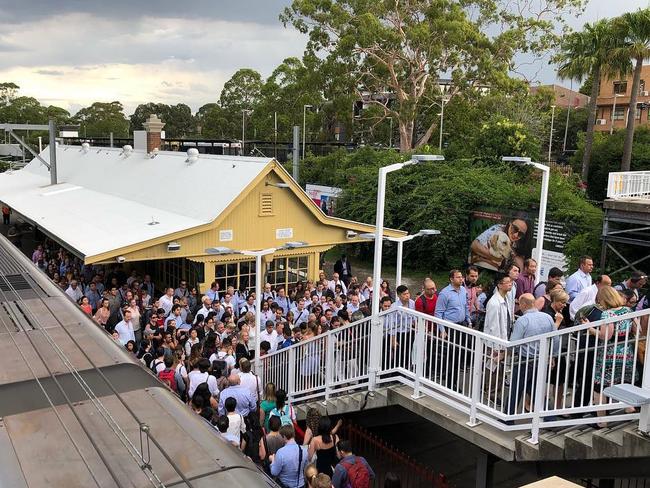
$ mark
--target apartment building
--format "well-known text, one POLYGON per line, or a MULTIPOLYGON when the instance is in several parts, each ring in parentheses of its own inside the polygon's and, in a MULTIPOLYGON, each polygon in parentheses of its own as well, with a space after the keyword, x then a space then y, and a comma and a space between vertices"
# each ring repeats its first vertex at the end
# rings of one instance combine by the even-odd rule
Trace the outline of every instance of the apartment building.
MULTIPOLYGON (((602 77, 597 103, 596 131, 610 131, 614 129, 621 129, 626 127, 630 99, 632 88, 632 73, 625 78, 616 78, 610 79, 602 77)), ((650 84, 650 65, 642 66, 642 71, 636 110, 636 125, 644 125, 650 122, 648 116, 650 105, 650 85, 646 83, 646 79, 650 84)))

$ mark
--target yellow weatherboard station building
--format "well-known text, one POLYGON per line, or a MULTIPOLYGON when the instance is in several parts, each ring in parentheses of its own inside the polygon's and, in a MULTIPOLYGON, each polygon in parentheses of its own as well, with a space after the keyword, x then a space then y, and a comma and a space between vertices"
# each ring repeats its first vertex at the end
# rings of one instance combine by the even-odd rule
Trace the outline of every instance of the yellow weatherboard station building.
MULTIPOLYGON (((226 285, 253 287, 255 271, 255 259, 239 254, 210 255, 205 251, 215 246, 240 251, 282 247, 289 242, 302 241, 306 246, 290 249, 283 249, 264 257, 266 279, 272 283, 290 285, 302 280, 318 278, 320 254, 336 245, 363 242, 357 234, 373 232, 375 226, 326 216, 278 162, 272 159, 198 154, 196 150, 186 153, 159 151, 161 122, 153 117, 146 123, 146 147, 98 148, 57 145, 57 185, 50 185, 48 168, 35 159, 22 170, 0 174, 0 201, 7 203, 16 212, 89 264, 121 264, 151 273, 161 283, 176 285, 180 279, 187 279, 191 286, 198 285, 203 292, 216 279, 222 290, 226 285)), ((384 235, 398 237, 405 232, 386 229, 384 235)), ((48 161, 49 150, 45 149, 41 156, 48 161)))

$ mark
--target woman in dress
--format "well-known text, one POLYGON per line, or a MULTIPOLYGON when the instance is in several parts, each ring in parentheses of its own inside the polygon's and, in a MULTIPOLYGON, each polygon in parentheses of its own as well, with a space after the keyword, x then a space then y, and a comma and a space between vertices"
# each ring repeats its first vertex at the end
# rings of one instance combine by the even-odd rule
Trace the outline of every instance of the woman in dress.
POLYGON ((109 306, 109 299, 103 298, 100 306, 93 317, 96 322, 103 327, 106 327, 107 322, 109 319, 111 314, 109 306))
MULTIPOLYGON (((588 329, 589 334, 597 336, 598 343, 602 346, 606 344, 606 348, 599 347, 596 357, 596 362, 594 376, 594 404, 603 404, 608 400, 601 391, 608 386, 625 383, 632 384, 636 381, 635 358, 635 345, 634 336, 637 330, 636 320, 628 318, 602 325, 597 329, 592 327, 588 329)), ((603 309, 601 320, 615 318, 631 312, 630 308, 624 307, 624 300, 616 290, 608 285, 599 290, 596 296, 596 303, 603 309)), ((600 417, 604 417, 607 412, 603 410, 596 413, 600 417)), ((599 423, 598 427, 605 427, 607 423, 599 423)), ((626 412, 630 413, 635 410, 629 407, 626 412)))
POLYGON ((260 425, 264 426, 265 429, 268 433, 269 429, 269 420, 270 412, 275 408, 276 404, 276 400, 275 391, 276 393, 275 383, 270 382, 265 385, 264 392, 264 398, 260 405, 260 425))
POLYGON ((319 473, 323 473, 331 477, 333 473, 334 468, 338 462, 336 447, 338 440, 337 435, 332 433, 332 423, 328 416, 322 416, 319 421, 318 430, 318 435, 311 440, 308 450, 308 459, 312 459, 315 453, 317 455, 316 464, 319 473))

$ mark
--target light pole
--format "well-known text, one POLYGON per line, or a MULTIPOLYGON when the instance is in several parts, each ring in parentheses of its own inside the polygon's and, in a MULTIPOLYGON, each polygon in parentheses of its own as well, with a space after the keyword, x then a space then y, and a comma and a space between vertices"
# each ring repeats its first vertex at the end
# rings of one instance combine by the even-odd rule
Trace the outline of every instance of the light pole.
POLYGON ((277 116, 277 112, 278 111, 274 112, 274 156, 277 160, 277 146, 278 126, 277 116))
POLYGON ((242 156, 246 155, 245 154, 245 116, 253 112, 251 111, 253 110, 246 109, 242 109, 242 156))
POLYGON ((550 165, 551 159, 552 141, 554 125, 554 117, 556 105, 551 105, 552 111, 552 115, 550 132, 549 139, 548 158, 548 162, 550 165))
POLYGON ((381 274, 382 245, 385 198, 386 174, 399 170, 406 166, 432 161, 440 161, 445 159, 440 155, 413 155, 411 160, 386 166, 379 169, 378 180, 378 187, 376 211, 375 241, 374 252, 373 279, 372 308, 372 319, 369 370, 370 371, 369 386, 370 391, 373 391, 376 383, 376 375, 380 367, 383 332, 379 318, 379 305, 380 299, 379 286, 381 274))
POLYGON ((312 108, 312 105, 306 104, 304 105, 303 106, 303 131, 302 152, 302 159, 306 158, 305 157, 306 134, 306 112, 307 108, 312 108))
MULTIPOLYGON (((395 286, 400 286, 402 279, 403 246, 405 242, 409 241, 417 237, 426 236, 439 235, 440 231, 432 229, 423 229, 414 234, 400 237, 389 237, 383 236, 386 240, 397 243, 396 275, 395 286)), ((360 238, 369 239, 375 239, 375 234, 369 233, 364 233, 359 235, 360 238)))
POLYGON ((441 109, 440 118, 439 145, 439 151, 442 152, 443 131, 444 119, 444 110, 445 102, 446 104, 449 100, 449 99, 443 96, 441 100, 441 105, 440 103, 441 109))
POLYGON ((392 144, 393 128, 393 117, 386 117, 390 120, 389 137, 389 148, 392 148, 392 144))
POLYGON ((616 108, 616 102, 618 97, 622 97, 624 95, 619 94, 615 94, 614 97, 613 106, 611 115, 610 119, 610 135, 614 134, 613 133, 614 125, 614 119, 616 108))
POLYGON ((535 259, 537 263, 535 282, 539 284, 541 272, 543 247, 544 243, 544 235, 546 214, 550 172, 550 167, 536 162, 532 162, 530 158, 524 157, 502 157, 502 161, 514 162, 531 166, 542 171, 542 178, 539 213, 537 230, 536 251, 535 259))
MULTIPOLYGON (((566 148, 568 132, 568 127, 571 108, 571 106, 574 101, 575 96, 572 96, 567 106, 567 115, 566 120, 564 137, 563 144, 563 153, 567 152, 566 151, 566 148)), ((572 80, 571 83, 570 89, 572 90, 572 80)))

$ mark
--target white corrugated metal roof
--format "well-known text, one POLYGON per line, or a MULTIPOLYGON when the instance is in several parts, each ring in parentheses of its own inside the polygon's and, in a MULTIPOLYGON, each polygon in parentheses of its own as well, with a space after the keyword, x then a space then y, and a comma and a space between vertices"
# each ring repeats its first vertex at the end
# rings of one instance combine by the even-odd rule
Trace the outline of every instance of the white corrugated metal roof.
MULTIPOLYGON (((185 153, 160 151, 152 160, 144 152, 134 151, 126 158, 118 148, 90 148, 86 153, 78 146, 57 146, 57 168, 59 185, 50 186, 49 170, 35 158, 23 170, 0 174, 0 199, 85 256, 91 256, 195 227, 215 220, 227 207, 270 163, 272 159, 207 155, 200 155, 197 161, 188 166, 185 153), (159 224, 148 225, 153 220, 159 224)), ((49 149, 45 149, 41 156, 49 162, 49 149)))

